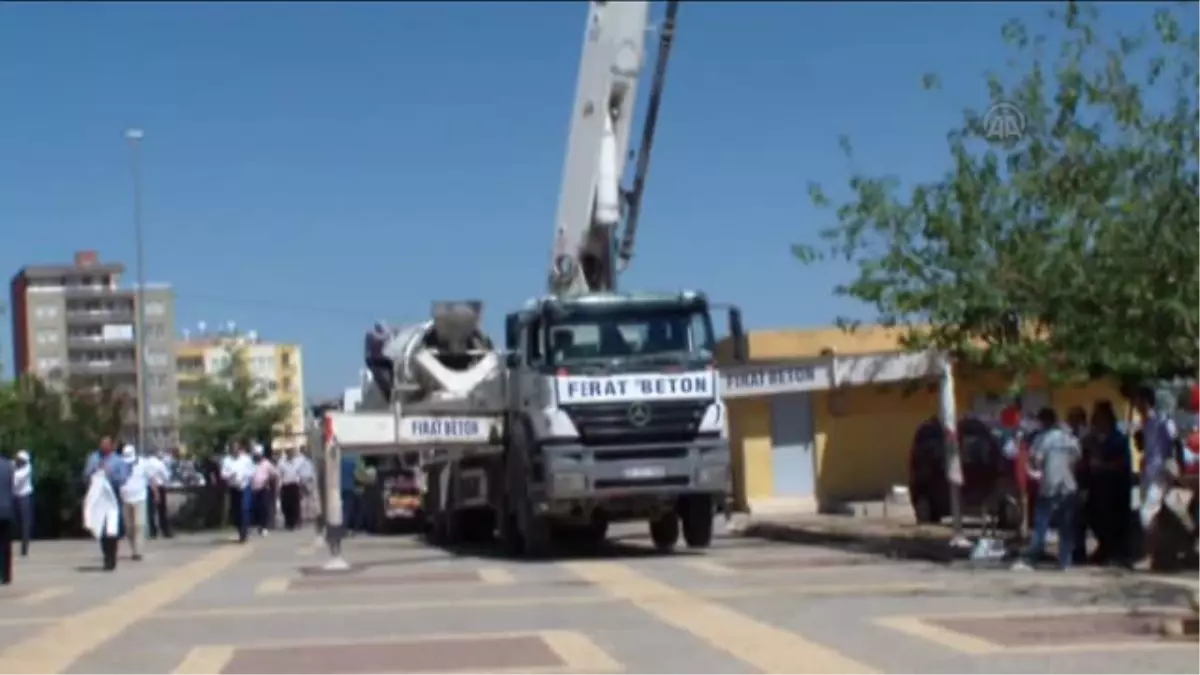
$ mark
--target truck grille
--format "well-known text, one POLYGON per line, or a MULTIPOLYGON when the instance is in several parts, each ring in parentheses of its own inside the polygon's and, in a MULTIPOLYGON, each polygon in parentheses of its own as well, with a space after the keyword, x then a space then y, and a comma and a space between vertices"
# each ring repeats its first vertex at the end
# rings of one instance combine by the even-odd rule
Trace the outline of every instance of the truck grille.
POLYGON ((595 404, 563 407, 579 433, 582 444, 593 445, 637 443, 688 442, 694 439, 709 402, 705 401, 660 401, 640 403, 649 411, 648 419, 640 427, 631 420, 631 402, 595 404))

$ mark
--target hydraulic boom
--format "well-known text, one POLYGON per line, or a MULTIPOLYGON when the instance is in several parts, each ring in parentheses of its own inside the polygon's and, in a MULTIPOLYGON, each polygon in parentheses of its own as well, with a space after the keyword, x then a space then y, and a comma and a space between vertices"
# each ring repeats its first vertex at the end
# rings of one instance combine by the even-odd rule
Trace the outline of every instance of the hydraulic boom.
POLYGON ((660 29, 659 49, 632 187, 626 190, 621 183, 633 127, 637 91, 645 57, 646 38, 649 33, 649 2, 606 2, 594 0, 590 3, 555 226, 555 240, 548 286, 551 293, 576 295, 591 292, 616 290, 616 277, 632 257, 639 207, 645 181, 678 8, 678 1, 668 2, 665 20, 660 29), (624 237, 618 247, 616 234, 624 219, 624 237))

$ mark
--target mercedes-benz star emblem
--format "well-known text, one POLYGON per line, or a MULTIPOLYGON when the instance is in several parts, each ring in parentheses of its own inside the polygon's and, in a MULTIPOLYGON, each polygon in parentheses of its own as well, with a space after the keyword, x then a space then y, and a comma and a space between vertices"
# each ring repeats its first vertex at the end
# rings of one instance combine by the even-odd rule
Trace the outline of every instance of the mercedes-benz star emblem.
POLYGON ((644 427, 650 421, 651 417, 650 410, 646 404, 639 402, 632 403, 628 410, 628 418, 631 424, 635 427, 644 427))

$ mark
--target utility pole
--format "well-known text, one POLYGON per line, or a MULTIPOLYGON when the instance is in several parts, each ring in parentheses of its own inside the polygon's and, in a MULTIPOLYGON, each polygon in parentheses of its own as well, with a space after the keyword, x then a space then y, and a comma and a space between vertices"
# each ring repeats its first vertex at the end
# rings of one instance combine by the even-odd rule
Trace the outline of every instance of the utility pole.
POLYGON ((141 142, 145 134, 140 128, 131 128, 125 131, 125 137, 129 145, 133 187, 133 221, 135 245, 135 270, 137 286, 135 292, 136 311, 135 346, 137 353, 136 365, 137 411, 137 449, 139 453, 146 452, 147 391, 145 325, 145 281, 143 235, 141 161, 141 142))
MULTIPOLYGON (((4 371, 3 348, 2 342, 0 342, 0 382, 4 382, 4 371)), ((0 320, 3 320, 7 315, 7 305, 0 301, 0 320)), ((15 343, 15 335, 14 337, 14 345, 15 343)))

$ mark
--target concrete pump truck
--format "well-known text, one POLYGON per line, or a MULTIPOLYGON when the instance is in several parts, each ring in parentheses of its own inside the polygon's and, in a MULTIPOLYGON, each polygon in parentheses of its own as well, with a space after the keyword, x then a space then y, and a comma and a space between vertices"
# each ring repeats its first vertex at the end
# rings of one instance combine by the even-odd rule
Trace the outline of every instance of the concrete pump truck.
MULTIPOLYGON (((714 515, 728 495, 732 479, 726 417, 715 360, 715 334, 708 298, 701 292, 646 293, 618 291, 616 279, 631 259, 679 2, 668 2, 658 34, 658 51, 631 185, 622 186, 650 23, 650 2, 590 2, 555 226, 547 292, 506 316, 504 350, 497 350, 480 328, 482 304, 476 301, 434 302, 432 319, 412 327, 390 328, 380 323, 367 337, 366 362, 373 375, 365 411, 327 413, 322 432, 332 479, 343 452, 400 452, 421 476, 422 509, 431 541, 441 544, 496 534, 513 555, 541 556, 561 537, 597 543, 605 539, 609 523, 645 519, 657 549, 673 550, 681 535, 689 547, 704 548, 712 541, 714 515)), ((739 309, 728 308, 728 321, 734 361, 745 360, 745 342, 739 309)))

